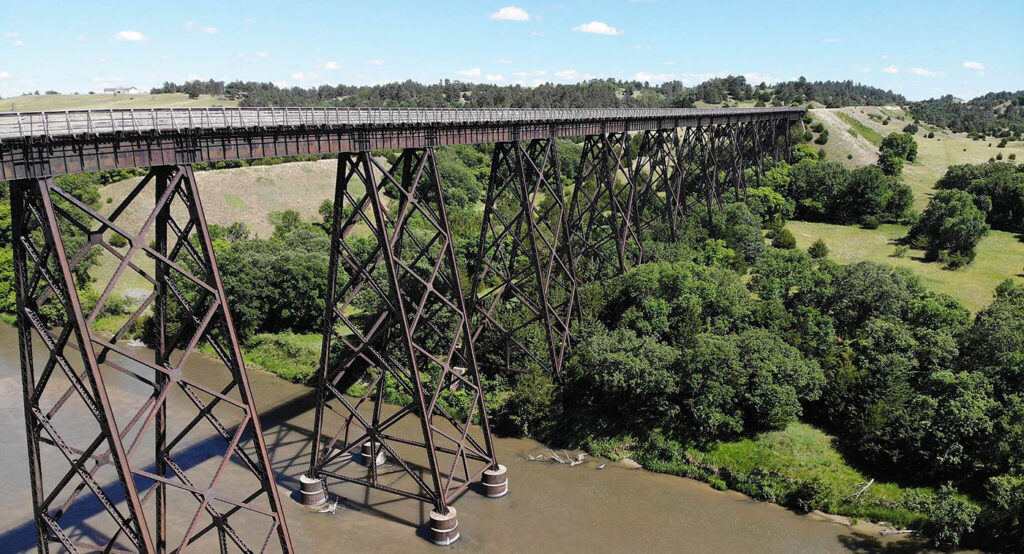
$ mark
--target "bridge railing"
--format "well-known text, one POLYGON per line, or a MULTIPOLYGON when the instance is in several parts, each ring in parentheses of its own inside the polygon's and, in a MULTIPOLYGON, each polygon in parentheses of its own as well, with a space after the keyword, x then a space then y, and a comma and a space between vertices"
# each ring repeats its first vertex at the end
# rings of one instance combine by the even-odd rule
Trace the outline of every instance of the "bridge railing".
POLYGON ((572 121, 585 121, 742 115, 746 114, 795 115, 804 113, 803 108, 733 108, 729 109, 651 108, 333 108, 326 107, 225 108, 167 108, 88 110, 0 113, 0 141, 29 137, 51 137, 149 132, 180 132, 193 130, 285 127, 323 127, 413 125, 451 125, 572 121))

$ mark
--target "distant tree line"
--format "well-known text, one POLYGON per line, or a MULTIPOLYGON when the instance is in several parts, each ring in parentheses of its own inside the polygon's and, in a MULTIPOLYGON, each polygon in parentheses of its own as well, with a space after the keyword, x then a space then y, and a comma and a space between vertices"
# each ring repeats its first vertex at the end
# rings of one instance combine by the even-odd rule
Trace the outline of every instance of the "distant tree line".
POLYGON ((654 85, 646 81, 607 79, 571 84, 546 83, 535 87, 470 83, 447 79, 433 84, 423 84, 411 80, 369 86, 327 85, 312 88, 282 87, 264 82, 189 81, 180 85, 172 82, 152 89, 152 93, 185 93, 195 97, 203 93, 240 99, 243 106, 365 106, 434 107, 690 107, 699 101, 713 104, 757 99, 759 105, 786 105, 816 102, 830 106, 902 104, 907 100, 901 95, 851 81, 808 81, 804 78, 770 86, 763 82, 753 87, 743 76, 728 76, 708 80, 690 88, 677 80, 654 85))
POLYGON ((956 132, 984 133, 990 136, 1006 136, 1012 134, 1018 135, 1024 133, 1024 90, 1014 92, 997 92, 989 93, 965 102, 948 95, 911 104, 910 109, 915 118, 936 125, 948 128, 956 132))

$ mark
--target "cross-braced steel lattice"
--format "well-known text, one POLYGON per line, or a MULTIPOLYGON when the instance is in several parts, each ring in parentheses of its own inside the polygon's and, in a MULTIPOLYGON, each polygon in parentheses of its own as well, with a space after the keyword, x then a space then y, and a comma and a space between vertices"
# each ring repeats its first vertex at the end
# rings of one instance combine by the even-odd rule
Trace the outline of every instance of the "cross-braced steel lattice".
POLYGON ((567 221, 569 226, 571 249, 580 282, 587 282, 610 274, 621 273, 643 261, 643 243, 642 230, 637 228, 634 214, 638 192, 630 166, 630 139, 628 133, 610 133, 585 136, 581 160, 574 180, 567 221))
POLYGON ((538 138, 525 145, 518 141, 495 144, 477 255, 471 269, 473 286, 467 302, 474 319, 473 340, 479 365, 514 371, 524 371, 531 365, 554 376, 560 373, 569 339, 571 323, 579 314, 576 282, 567 230, 565 204, 555 140, 538 138))
POLYGON ((335 200, 322 360, 309 477, 359 484, 431 504, 439 515, 448 513, 450 502, 489 469, 497 469, 471 334, 471 319, 465 304, 460 271, 433 149, 405 149, 390 167, 385 167, 368 152, 341 154, 335 200), (345 396, 354 383, 366 391, 354 397, 345 396), (397 410, 386 410, 384 401, 401 403, 397 410))
POLYGON ((292 550, 266 448, 218 270, 195 180, 190 166, 155 167, 107 216, 46 178, 11 182, 18 315, 33 503, 40 551, 47 551, 55 541, 70 551, 147 552, 292 550), (114 334, 97 329, 97 318, 116 309, 114 299, 126 294, 141 300, 114 334), (152 308, 148 326, 156 354, 125 345, 124 335, 152 308), (209 345, 223 365, 198 372, 184 366, 201 341, 209 345), (156 190, 156 206, 143 221, 128 221, 128 207, 146 190, 156 190), (114 271, 95 285, 99 298, 80 292, 89 288, 87 268, 98 260, 114 271), (44 346, 47 359, 37 373, 32 353, 34 338, 44 346), (123 287, 128 274, 135 276, 133 287, 151 288, 149 293, 123 287))

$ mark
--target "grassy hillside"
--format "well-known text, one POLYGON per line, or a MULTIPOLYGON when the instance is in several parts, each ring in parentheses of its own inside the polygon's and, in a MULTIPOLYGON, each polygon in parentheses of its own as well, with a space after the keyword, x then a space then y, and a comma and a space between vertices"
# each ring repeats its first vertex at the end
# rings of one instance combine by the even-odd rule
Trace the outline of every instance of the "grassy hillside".
POLYGON ((953 271, 944 269, 944 264, 923 261, 924 251, 911 249, 902 257, 894 257, 896 246, 894 241, 906 235, 908 227, 897 225, 883 225, 874 231, 858 227, 796 221, 790 221, 786 227, 796 236, 798 248, 806 249, 818 238, 824 239, 830 249, 829 257, 840 263, 847 263, 868 260, 911 269, 928 287, 958 298, 973 312, 988 305, 992 300, 994 289, 1000 282, 1011 277, 1024 277, 1024 242, 1008 232, 993 231, 979 244, 975 261, 963 268, 953 271))
POLYGON ((31 95, 0 99, 0 112, 20 112, 56 110, 107 109, 120 109, 166 107, 231 107, 239 105, 237 101, 227 100, 210 95, 201 95, 195 99, 191 99, 185 93, 163 94, 147 94, 119 94, 31 95))
MULTIPOLYGON (((998 140, 977 141, 969 139, 965 133, 953 133, 922 124, 915 138, 918 145, 918 157, 915 162, 906 164, 903 170, 903 178, 914 191, 915 197, 914 209, 919 212, 923 210, 934 191, 933 186, 951 164, 982 163, 1002 152, 1004 159, 1013 153, 1017 154, 1018 161, 1024 161, 1024 142, 1011 142, 1004 148, 997 148, 998 140), (930 130, 935 132, 935 138, 925 137, 930 130)), ((873 163, 877 158, 877 145, 885 135, 895 132, 901 132, 905 125, 913 121, 911 116, 898 107, 849 107, 836 109, 815 109, 810 111, 815 120, 822 122, 829 131, 830 137, 829 143, 824 146, 828 159, 837 160, 851 167, 873 163), (884 125, 870 115, 882 119, 891 118, 889 125, 884 125)))
MULTIPOLYGON (((317 209, 324 199, 333 199, 337 163, 334 159, 314 162, 300 162, 269 166, 259 166, 211 171, 197 172, 196 177, 202 196, 203 207, 209 223, 227 225, 241 220, 249 226, 251 236, 268 237, 274 230, 267 218, 269 213, 291 209, 297 211, 307 220, 318 218, 317 209)), ((144 192, 117 221, 132 232, 140 229, 152 205, 152 199, 144 192)), ((101 191, 104 216, 113 211, 121 199, 139 183, 141 176, 105 186, 101 191)), ((118 264, 118 259, 105 253, 93 273, 99 286, 108 282, 118 264)), ((135 290, 150 290, 151 286, 135 272, 126 272, 119 283, 118 292, 130 294, 135 290)), ((153 270, 152 259, 139 255, 137 261, 143 269, 153 270)), ((186 214, 176 211, 175 216, 184 218, 186 214)))

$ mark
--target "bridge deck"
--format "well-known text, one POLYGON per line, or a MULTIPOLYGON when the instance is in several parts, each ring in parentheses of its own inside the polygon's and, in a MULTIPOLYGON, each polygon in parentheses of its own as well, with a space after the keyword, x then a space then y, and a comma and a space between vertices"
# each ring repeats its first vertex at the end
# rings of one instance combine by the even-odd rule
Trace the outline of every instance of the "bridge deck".
POLYGON ((349 108, 169 108, 0 113, 0 179, 6 180, 109 169, 271 157, 490 142, 767 121, 797 121, 806 111, 802 108, 765 108, 698 109, 592 108, 571 109, 349 108))

